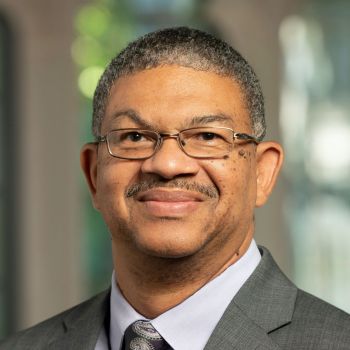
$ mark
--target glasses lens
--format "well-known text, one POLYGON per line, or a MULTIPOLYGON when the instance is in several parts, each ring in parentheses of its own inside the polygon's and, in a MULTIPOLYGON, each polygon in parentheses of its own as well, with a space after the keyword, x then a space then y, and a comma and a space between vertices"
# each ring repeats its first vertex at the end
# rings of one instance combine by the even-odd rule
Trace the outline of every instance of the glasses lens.
POLYGON ((110 153, 115 156, 118 157, 130 159, 137 159, 146 158, 152 155, 156 146, 158 138, 157 134, 151 131, 144 130, 130 129, 126 129, 122 130, 118 130, 110 132, 107 136, 107 140, 110 153))
POLYGON ((233 144, 233 134, 232 130, 223 128, 194 128, 192 129, 185 130, 180 133, 180 138, 181 144, 186 153, 191 156, 196 157, 221 157, 227 154, 232 150, 233 144))

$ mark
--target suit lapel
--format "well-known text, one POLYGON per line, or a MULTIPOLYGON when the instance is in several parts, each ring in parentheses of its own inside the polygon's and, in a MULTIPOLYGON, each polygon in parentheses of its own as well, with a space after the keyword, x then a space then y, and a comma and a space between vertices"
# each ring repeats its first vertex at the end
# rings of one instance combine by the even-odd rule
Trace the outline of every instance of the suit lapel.
POLYGON ((63 330, 60 334, 54 335, 48 346, 48 350, 93 350, 95 347, 99 336, 105 321, 109 319, 109 304, 110 290, 108 290, 70 312, 64 319, 62 324, 63 330))
POLYGON ((207 344, 205 350, 253 349, 276 350, 280 348, 276 345, 268 335, 278 328, 285 326, 291 322, 297 292, 297 288, 290 282, 280 270, 269 253, 265 248, 259 247, 263 257, 256 269, 234 298, 225 312, 214 331, 207 344))
POLYGON ((239 350, 248 350, 263 349, 276 350, 280 348, 270 340, 266 332, 262 329, 242 312, 236 305, 232 305, 229 310, 220 321, 209 340, 204 350, 230 350, 234 349, 239 350))

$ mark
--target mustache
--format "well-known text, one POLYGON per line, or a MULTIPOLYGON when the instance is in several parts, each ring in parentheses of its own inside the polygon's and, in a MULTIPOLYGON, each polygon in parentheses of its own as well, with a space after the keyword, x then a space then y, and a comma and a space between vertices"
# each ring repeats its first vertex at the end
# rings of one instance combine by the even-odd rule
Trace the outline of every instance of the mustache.
POLYGON ((143 181, 133 184, 125 190, 125 197, 129 198, 135 196, 141 192, 147 191, 154 188, 173 188, 191 191, 197 192, 202 194, 206 196, 211 199, 219 197, 219 193, 216 187, 210 185, 206 185, 200 184, 196 182, 189 182, 185 180, 175 179, 175 180, 163 182, 158 180, 148 181, 143 181))

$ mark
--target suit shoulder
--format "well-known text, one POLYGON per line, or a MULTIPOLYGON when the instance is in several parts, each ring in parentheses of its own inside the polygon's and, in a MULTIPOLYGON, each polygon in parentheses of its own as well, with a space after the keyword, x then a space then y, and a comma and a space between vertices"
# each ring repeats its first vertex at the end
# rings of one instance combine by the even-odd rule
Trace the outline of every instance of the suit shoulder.
POLYGON ((35 349, 45 349, 48 341, 53 338, 65 332, 65 325, 63 320, 72 319, 83 318, 86 313, 90 310, 92 305, 97 304, 102 304, 105 299, 109 295, 109 291, 105 291, 79 304, 56 315, 33 326, 24 330, 18 332, 14 334, 0 343, 0 350, 33 349, 35 343, 35 349))
POLYGON ((344 311, 302 290, 298 290, 295 309, 294 318, 304 319, 309 320, 314 324, 322 326, 326 323, 333 328, 341 329, 346 328, 349 333, 350 329, 350 315, 344 311))
POLYGON ((280 346, 284 349, 305 349, 309 350, 313 349, 321 350, 325 349, 340 350, 350 349, 350 315, 334 306, 302 290, 298 290, 294 311, 291 322, 278 330, 271 335, 280 346))

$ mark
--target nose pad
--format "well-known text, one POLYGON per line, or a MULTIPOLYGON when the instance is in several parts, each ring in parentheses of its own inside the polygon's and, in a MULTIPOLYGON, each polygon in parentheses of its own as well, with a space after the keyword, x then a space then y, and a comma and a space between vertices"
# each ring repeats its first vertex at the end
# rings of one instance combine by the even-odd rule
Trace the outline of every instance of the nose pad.
POLYGON ((197 159, 187 156, 180 147, 178 141, 184 145, 181 140, 177 141, 177 137, 168 136, 161 142, 155 154, 151 157, 143 161, 141 169, 143 173, 153 173, 165 178, 170 179, 179 176, 184 176, 195 175, 199 170, 199 165, 197 159))

